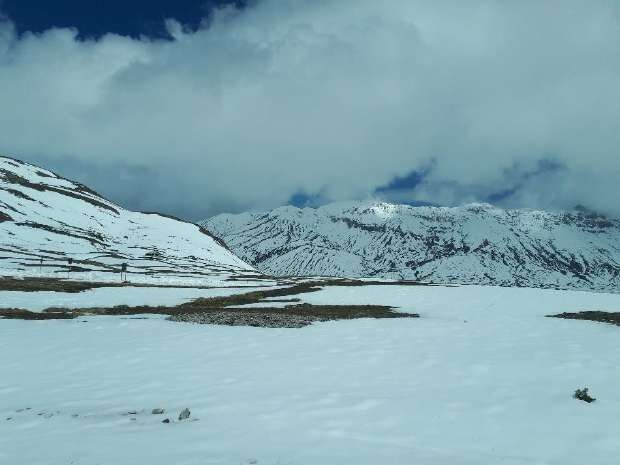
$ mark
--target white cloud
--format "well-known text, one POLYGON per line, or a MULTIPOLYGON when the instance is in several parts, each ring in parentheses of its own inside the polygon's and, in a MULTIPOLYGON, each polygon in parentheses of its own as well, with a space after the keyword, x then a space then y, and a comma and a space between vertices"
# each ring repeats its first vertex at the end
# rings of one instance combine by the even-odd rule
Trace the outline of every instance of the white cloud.
POLYGON ((166 23, 174 42, 141 40, 109 35, 98 40, 79 41, 75 30, 59 29, 17 37, 9 21, 0 25, 0 125, 3 129, 0 152, 26 158, 79 161, 81 166, 113 173, 113 166, 130 173, 129 184, 121 179, 96 180, 111 195, 152 210, 157 206, 199 217, 225 209, 263 208, 282 204, 296 191, 319 192, 331 199, 363 197, 396 176, 435 162, 421 196, 435 194, 440 201, 456 202, 504 188, 506 171, 517 164, 527 166, 551 157, 566 167, 559 175, 530 178, 514 201, 527 206, 569 206, 577 202, 620 213, 613 200, 620 171, 620 131, 616 130, 620 115, 620 8, 614 1, 509 1, 321 0, 265 0, 244 11, 223 10, 195 33, 172 20, 166 23))

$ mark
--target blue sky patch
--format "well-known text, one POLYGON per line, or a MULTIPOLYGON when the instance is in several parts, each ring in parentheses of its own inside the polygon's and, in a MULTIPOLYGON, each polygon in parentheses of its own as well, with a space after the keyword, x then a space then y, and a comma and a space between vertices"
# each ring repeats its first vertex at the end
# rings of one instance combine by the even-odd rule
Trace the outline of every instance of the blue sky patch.
POLYGON ((54 27, 73 27, 78 29, 80 38, 98 38, 109 32, 136 38, 142 36, 161 39, 170 38, 164 23, 165 19, 175 19, 191 29, 198 28, 203 18, 207 17, 212 9, 221 6, 232 5, 242 9, 249 1, 244 0, 124 0, 87 1, 83 0, 56 0, 52 1, 30 0, 4 0, 1 4, 1 9, 15 24, 19 33, 29 31, 38 33, 54 27))

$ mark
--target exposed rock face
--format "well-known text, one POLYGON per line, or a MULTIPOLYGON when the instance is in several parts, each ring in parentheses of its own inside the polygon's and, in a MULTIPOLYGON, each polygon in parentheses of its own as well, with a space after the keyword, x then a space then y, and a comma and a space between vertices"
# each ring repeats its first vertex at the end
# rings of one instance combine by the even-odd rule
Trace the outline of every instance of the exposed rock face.
POLYGON ((258 275, 252 267, 239 259, 216 239, 209 235, 207 230, 196 225, 160 215, 128 211, 102 197, 85 186, 63 178, 50 171, 10 158, 0 157, 0 275, 36 275, 100 279, 108 276, 114 280, 125 262, 128 279, 194 280, 212 282, 237 276, 258 275))
POLYGON ((246 213, 238 215, 218 215, 202 224, 222 239, 240 257, 264 272, 276 275, 312 275, 424 280, 439 283, 455 283, 607 290, 620 291, 620 221, 582 210, 556 213, 528 210, 503 210, 483 203, 452 208, 415 207, 377 202, 331 204, 317 209, 284 207, 265 213, 246 213))

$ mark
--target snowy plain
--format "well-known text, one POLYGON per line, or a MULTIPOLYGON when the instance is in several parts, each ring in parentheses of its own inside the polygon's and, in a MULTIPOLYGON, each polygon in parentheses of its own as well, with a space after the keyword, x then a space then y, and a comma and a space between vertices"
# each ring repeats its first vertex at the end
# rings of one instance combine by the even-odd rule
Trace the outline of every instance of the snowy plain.
POLYGON ((155 316, 145 320, 116 317, 93 317, 59 321, 0 320, 0 463, 8 465, 275 464, 313 464, 550 465, 617 464, 620 447, 620 369, 620 328, 600 323, 544 318, 545 314, 579 310, 620 310, 620 295, 598 293, 483 287, 370 286, 366 287, 333 287, 296 297, 311 303, 381 303, 420 313, 421 319, 356 320, 322 323, 299 329, 270 329, 179 324, 155 316), (589 405, 571 398, 574 390, 588 385, 597 401, 589 405), (175 421, 179 412, 188 406, 195 421, 175 421), (152 408, 166 408, 164 416, 149 414, 152 408), (169 425, 160 422, 165 416, 173 420, 169 425))

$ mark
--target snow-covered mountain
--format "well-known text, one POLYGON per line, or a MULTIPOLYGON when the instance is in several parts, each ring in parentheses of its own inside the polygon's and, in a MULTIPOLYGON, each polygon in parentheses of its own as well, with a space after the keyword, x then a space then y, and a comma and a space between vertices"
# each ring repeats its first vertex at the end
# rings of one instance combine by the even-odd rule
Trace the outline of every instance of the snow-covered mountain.
POLYGON ((456 208, 416 207, 376 202, 330 204, 316 209, 308 208, 282 207, 267 213, 222 214, 201 223, 219 237, 240 257, 264 272, 276 275, 325 275, 375 277, 397 279, 415 279, 444 283, 467 283, 538 287, 550 287, 620 291, 620 222, 582 209, 571 212, 556 213, 528 210, 504 210, 485 204, 474 204, 456 208))
POLYGON ((123 263, 127 264, 128 279, 132 281, 178 283, 187 282, 205 284, 221 283, 241 275, 247 276, 258 275, 254 268, 239 259, 205 229, 196 225, 161 215, 128 211, 100 196, 85 186, 65 179, 47 170, 10 158, 0 157, 0 275, 53 276, 103 280, 117 279, 123 263))

